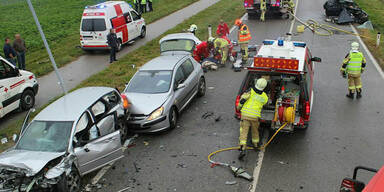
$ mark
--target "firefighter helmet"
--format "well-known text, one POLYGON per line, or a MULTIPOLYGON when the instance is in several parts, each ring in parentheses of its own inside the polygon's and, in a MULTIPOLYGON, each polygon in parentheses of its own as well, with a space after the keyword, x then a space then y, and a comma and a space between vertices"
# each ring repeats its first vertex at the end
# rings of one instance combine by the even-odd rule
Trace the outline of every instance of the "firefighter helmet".
POLYGON ((238 26, 239 26, 243 23, 242 22, 240 19, 236 19, 235 21, 235 25, 238 26))
POLYGON ((267 80, 263 78, 260 78, 256 80, 255 78, 255 88, 261 91, 263 91, 267 85, 267 80))
POLYGON ((358 50, 359 48, 359 43, 355 42, 352 42, 351 45, 351 49, 354 50, 358 50))

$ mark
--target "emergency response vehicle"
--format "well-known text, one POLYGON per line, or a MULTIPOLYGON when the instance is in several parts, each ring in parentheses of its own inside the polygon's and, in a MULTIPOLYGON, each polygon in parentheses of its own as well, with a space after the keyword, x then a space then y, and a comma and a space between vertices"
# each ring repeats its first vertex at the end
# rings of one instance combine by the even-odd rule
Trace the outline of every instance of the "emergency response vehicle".
POLYGON ((127 3, 123 1, 109 1, 91 6, 86 6, 83 13, 80 28, 80 41, 82 49, 86 50, 105 49, 109 49, 107 42, 107 36, 112 28, 116 30, 116 34, 118 39, 118 50, 120 50, 122 45, 139 37, 144 38, 146 34, 146 29, 145 20, 127 3))
MULTIPOLYGON (((242 94, 254 86, 254 80, 260 78, 264 78, 268 81, 268 85, 264 90, 269 98, 268 103, 263 107, 260 122, 275 131, 287 122, 287 124, 280 132, 292 132, 296 128, 307 129, 310 118, 313 101, 313 96, 314 62, 320 62, 321 58, 313 57, 305 42, 287 41, 280 40, 265 40, 254 58, 251 66, 247 67, 247 73, 243 81, 237 96, 235 106, 235 110, 239 102, 242 94)), ((240 111, 236 110, 235 114, 238 119, 241 116, 240 111)))
MULTIPOLYGON (((290 4, 291 0, 264 0, 266 3, 266 14, 269 15, 278 15, 288 17, 289 15, 287 14, 290 4)), ((244 0, 244 7, 246 10, 248 14, 249 18, 258 17, 261 15, 261 1, 263 0, 244 0)))
POLYGON ((35 102, 35 96, 38 91, 38 84, 36 78, 33 73, 26 71, 17 69, 16 67, 0 56, 0 118, 4 117, 7 114, 17 109, 27 110, 33 107, 35 102))

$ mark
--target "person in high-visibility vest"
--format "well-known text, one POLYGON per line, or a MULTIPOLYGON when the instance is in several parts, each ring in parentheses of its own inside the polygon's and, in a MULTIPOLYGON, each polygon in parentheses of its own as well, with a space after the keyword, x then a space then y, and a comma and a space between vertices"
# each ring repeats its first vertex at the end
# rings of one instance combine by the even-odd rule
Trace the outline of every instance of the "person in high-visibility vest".
POLYGON ((239 158, 240 160, 245 156, 245 152, 247 144, 247 138, 250 126, 251 127, 252 137, 252 144, 256 151, 259 148, 261 143, 259 137, 259 130, 258 132, 259 124, 259 119, 261 116, 261 111, 264 105, 268 102, 268 98, 267 94, 263 91, 267 85, 267 80, 263 78, 258 78, 260 79, 255 79, 255 86, 251 87, 251 89, 241 95, 240 101, 237 107, 237 109, 241 111, 240 132, 239 140, 240 150, 239 158))
POLYGON ((261 21, 265 21, 265 17, 266 7, 266 1, 264 0, 260 0, 260 9, 261 13, 260 18, 261 21))
POLYGON ((219 52, 221 56, 221 63, 224 67, 227 60, 229 48, 229 44, 227 40, 222 38, 216 38, 214 41, 214 46, 215 50, 219 52))
POLYGON ((146 12, 146 8, 147 0, 141 0, 140 5, 141 12, 144 13, 146 12))
POLYGON ((240 19, 238 19, 235 21, 235 25, 238 26, 238 41, 240 45, 242 56, 242 63, 244 64, 247 62, 248 58, 248 44, 252 37, 250 32, 248 26, 243 23, 240 19))
POLYGON ((133 0, 133 2, 135 9, 136 12, 140 13, 139 6, 140 8, 139 4, 139 0, 133 0))
POLYGON ((358 99, 362 97, 361 92, 362 92, 362 88, 361 75, 364 71, 366 66, 366 60, 363 54, 359 50, 359 45, 356 41, 351 44, 351 51, 348 53, 343 61, 343 64, 340 70, 341 73, 344 78, 348 77, 348 87, 349 93, 345 96, 352 99, 353 99, 355 91, 357 92, 356 98, 358 99))

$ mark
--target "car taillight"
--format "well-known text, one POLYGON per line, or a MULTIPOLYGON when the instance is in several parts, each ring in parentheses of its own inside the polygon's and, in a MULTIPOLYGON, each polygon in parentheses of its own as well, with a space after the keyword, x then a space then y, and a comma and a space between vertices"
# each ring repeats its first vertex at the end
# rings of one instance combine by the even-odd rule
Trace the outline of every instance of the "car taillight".
POLYGON ((239 105, 240 99, 241 96, 239 94, 236 98, 235 104, 235 108, 236 112, 239 112, 239 110, 237 110, 237 106, 239 105))
POLYGON ((130 106, 131 105, 126 95, 122 94, 121 95, 121 96, 123 100, 123 105, 124 109, 128 109, 130 106))
POLYGON ((254 3, 254 0, 244 0, 244 7, 252 7, 254 3))
POLYGON ((81 34, 80 36, 80 40, 82 40, 83 39, 81 34))
POLYGON ((305 112, 304 116, 305 120, 307 120, 308 121, 310 117, 310 105, 308 101, 306 101, 305 104, 305 112))
POLYGON ((34 78, 34 77, 35 76, 31 75, 28 77, 30 80, 34 78))

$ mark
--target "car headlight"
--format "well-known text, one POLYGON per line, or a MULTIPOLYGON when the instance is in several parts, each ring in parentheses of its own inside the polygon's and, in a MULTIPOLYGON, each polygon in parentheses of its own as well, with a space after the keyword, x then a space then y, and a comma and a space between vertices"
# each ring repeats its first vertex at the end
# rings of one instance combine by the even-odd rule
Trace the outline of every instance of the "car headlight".
POLYGON ((152 120, 157 118, 163 114, 164 108, 165 107, 161 107, 159 108, 153 112, 151 114, 147 120, 152 120))

